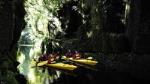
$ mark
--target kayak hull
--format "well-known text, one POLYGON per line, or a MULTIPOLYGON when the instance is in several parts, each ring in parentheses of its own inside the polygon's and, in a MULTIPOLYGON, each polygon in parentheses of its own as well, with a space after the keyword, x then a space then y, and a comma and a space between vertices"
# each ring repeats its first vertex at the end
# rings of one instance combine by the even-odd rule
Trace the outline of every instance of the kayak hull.
POLYGON ((36 64, 38 65, 36 66, 40 67, 45 66, 54 68, 58 69, 69 70, 73 70, 77 68, 77 66, 69 64, 62 63, 58 63, 48 64, 48 62, 46 61, 42 61, 36 64))
POLYGON ((47 61, 39 61, 41 62, 37 63, 37 66, 40 67, 45 65, 49 62, 47 61))
POLYGON ((46 66, 55 68, 59 69, 68 70, 73 70, 77 68, 77 66, 68 64, 60 63, 56 63, 54 64, 47 64, 46 66))
POLYGON ((72 60, 72 61, 83 64, 94 66, 95 65, 99 62, 95 61, 84 59, 79 59, 77 60, 72 60))

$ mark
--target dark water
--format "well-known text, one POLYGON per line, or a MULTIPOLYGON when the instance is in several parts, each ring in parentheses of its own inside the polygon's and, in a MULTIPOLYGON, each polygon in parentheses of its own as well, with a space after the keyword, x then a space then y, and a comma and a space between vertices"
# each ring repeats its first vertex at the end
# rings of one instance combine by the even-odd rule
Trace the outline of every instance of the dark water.
POLYGON ((96 55, 96 52, 94 57, 97 61, 98 59, 98 64, 94 67, 94 71, 93 68, 87 68, 79 66, 79 68, 72 72, 77 75, 75 76, 69 75, 62 73, 58 79, 54 81, 54 83, 52 84, 133 84, 137 83, 146 84, 150 81, 147 80, 138 78, 130 72, 123 70, 125 71, 118 71, 114 69, 111 67, 107 66, 106 62, 104 63, 103 61, 105 61, 108 59, 104 60, 104 57, 102 61, 102 58, 102 54, 97 53, 96 55), (100 54, 101 56, 101 57, 99 56, 100 54))
POLYGON ((78 72, 78 76, 76 77, 63 74, 62 74, 60 78, 53 83, 54 84, 127 84, 140 83, 142 84, 148 82, 148 81, 140 79, 136 79, 138 78, 132 76, 132 75, 129 74, 131 73, 123 72, 105 72, 97 71, 99 72, 84 70, 80 70, 82 71, 78 72))

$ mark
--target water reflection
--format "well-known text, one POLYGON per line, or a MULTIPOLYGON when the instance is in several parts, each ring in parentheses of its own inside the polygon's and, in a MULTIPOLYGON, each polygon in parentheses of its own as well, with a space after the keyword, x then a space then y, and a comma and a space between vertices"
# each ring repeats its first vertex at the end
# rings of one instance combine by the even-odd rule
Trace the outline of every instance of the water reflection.
POLYGON ((29 84, 49 84, 51 83, 59 77, 60 73, 59 71, 51 71, 51 74, 49 70, 48 72, 48 69, 36 67, 33 68, 32 66, 34 65, 33 58, 35 53, 33 53, 34 49, 34 47, 28 46, 24 47, 26 46, 22 46, 20 47, 18 52, 20 53, 18 56, 18 61, 20 62, 20 66, 19 64, 18 68, 21 74, 25 75, 25 76, 27 79, 29 84))

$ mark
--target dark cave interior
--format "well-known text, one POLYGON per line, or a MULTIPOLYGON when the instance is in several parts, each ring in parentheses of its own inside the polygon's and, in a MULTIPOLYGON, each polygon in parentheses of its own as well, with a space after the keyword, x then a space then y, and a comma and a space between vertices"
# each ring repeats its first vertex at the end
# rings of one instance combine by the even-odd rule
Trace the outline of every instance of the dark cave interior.
MULTIPOLYGON (((142 0, 93 0, 93 2, 89 0, 82 0, 91 3, 95 5, 99 4, 98 1, 104 2, 98 5, 98 12, 93 11, 94 6, 88 6, 84 9, 82 9, 82 13, 87 17, 83 18, 82 16, 76 9, 72 10, 72 6, 78 6, 78 2, 71 0, 70 2, 63 4, 63 7, 58 11, 58 17, 61 22, 61 28, 67 33, 64 35, 60 33, 56 37, 56 39, 68 39, 60 44, 64 46, 59 50, 65 51, 68 49, 73 49, 78 50, 81 52, 85 52, 94 53, 95 58, 100 61, 97 66, 98 71, 92 71, 81 68, 74 72, 80 76, 74 77, 66 74, 62 74, 60 78, 54 81, 53 84, 96 84, 100 83, 107 84, 121 84, 140 83, 145 84, 150 81, 149 77, 150 73, 149 74, 150 68, 150 52, 149 54, 150 46, 150 15, 148 9, 150 8, 148 1, 142 0), (123 1, 128 1, 130 5, 130 10, 125 25, 121 20, 125 13, 125 9, 123 1), (86 36, 86 32, 88 32, 91 30, 95 33, 93 35, 90 39, 86 36), (82 22, 83 19, 87 21, 84 25, 82 22), (71 44, 67 41, 71 40, 71 44), (96 18, 95 21, 93 21, 93 18, 96 18), (76 39, 75 41, 71 39, 76 39), (95 28, 98 26, 98 29, 95 28)), ((25 28, 26 23, 24 19, 26 12, 24 6, 24 0, 0 0, 0 43, 0 84, 27 84, 27 81, 24 75, 20 74, 17 68, 19 64, 16 57, 17 53, 18 47, 17 43, 21 35, 22 30, 25 28)), ((50 53, 52 45, 50 42, 47 46, 47 53, 50 53)), ((54 49, 57 51, 59 49, 54 49)))

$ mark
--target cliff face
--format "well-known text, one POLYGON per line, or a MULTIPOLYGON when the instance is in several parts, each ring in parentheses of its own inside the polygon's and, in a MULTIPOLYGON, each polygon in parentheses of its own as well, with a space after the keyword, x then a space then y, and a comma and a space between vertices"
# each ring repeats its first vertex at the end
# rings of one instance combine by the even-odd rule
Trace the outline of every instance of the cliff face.
POLYGON ((22 77, 23 80, 23 76, 18 73, 17 69, 17 65, 20 64, 16 61, 17 43, 17 42, 20 37, 21 31, 23 27, 24 23, 24 15, 25 13, 23 5, 23 0, 0 0, 0 32, 0 47, 1 45, 0 52, 0 83, 5 84, 10 84, 8 83, 17 84, 18 82, 16 78, 21 77, 22 77))
POLYGON ((131 1, 131 8, 132 6, 129 18, 129 21, 127 29, 127 35, 131 43, 132 51, 134 55, 130 55, 134 58, 132 58, 133 61, 131 65, 131 72, 136 73, 134 74, 138 76, 136 77, 148 79, 146 76, 149 75, 148 72, 150 70, 149 68, 150 64, 149 66, 149 61, 150 57, 149 59, 150 54, 149 51, 150 47, 149 42, 150 42, 149 25, 148 26, 150 18, 149 13, 147 9, 149 9, 149 7, 147 1, 138 0, 136 1, 131 1))
MULTIPOLYGON (((68 34, 60 38, 71 39, 66 41, 61 45, 66 49, 76 49, 82 51, 101 53, 96 58, 100 59, 102 64, 107 67, 111 68, 111 70, 116 71, 127 72, 131 73, 134 77, 138 78, 147 79, 145 75, 149 75, 150 53, 149 54, 150 47, 150 31, 149 27, 150 19, 150 15, 148 9, 149 9, 147 1, 141 0, 133 0, 125 2, 118 0, 92 0, 91 2, 87 0, 83 0, 77 4, 73 4, 79 6, 79 12, 75 11, 69 10, 69 8, 62 8, 62 10, 67 9, 66 16, 60 14, 61 18, 62 17, 66 19, 60 19, 62 22, 62 28, 65 29, 66 25, 70 28, 64 31, 68 34), (125 4, 129 4, 130 8, 129 14, 125 17, 125 4), (67 23, 67 19, 69 19, 70 23, 67 23), (71 29, 73 27, 78 29, 71 29), (77 16, 79 18, 73 18, 77 16), (72 41, 70 42, 67 41, 72 41)), ((17 42, 20 37, 21 32, 25 25, 24 18, 25 12, 23 4, 23 0, 16 0, 8 1, 0 0, 0 37, 0 83, 4 83, 9 84, 10 82, 14 84, 18 83, 17 80, 24 80, 23 76, 19 75, 17 68, 18 63, 16 60, 17 42)), ((70 3, 68 3, 66 7, 73 5, 70 3)))
MULTIPOLYGON (((128 1, 118 0, 114 1, 110 0, 96 0, 90 1, 82 0, 84 1, 79 1, 77 5, 76 5, 78 10, 76 11, 70 10, 69 11, 69 7, 75 6, 74 5, 70 3, 64 4, 64 8, 65 6, 67 10, 66 11, 63 7, 62 9, 64 14, 67 14, 65 15, 61 15, 59 16, 64 18, 66 19, 62 19, 62 28, 68 27, 68 29, 66 32, 66 33, 70 33, 71 32, 74 36, 70 38, 70 40, 73 39, 76 41, 72 40, 72 44, 67 44, 66 42, 66 45, 72 45, 71 48, 76 49, 83 51, 85 50, 90 51, 100 52, 107 53, 113 53, 127 52, 131 51, 131 49, 129 41, 126 35, 127 28, 126 28, 128 21, 127 22, 129 9, 127 9, 126 5, 130 6, 129 2, 128 1), (68 19, 71 21, 67 24, 65 21, 69 20, 68 19), (72 26, 69 25, 72 24, 72 26)), ((67 46, 64 46, 64 48, 67 48, 67 46)))
POLYGON ((145 1, 137 0, 136 1, 132 0, 131 1, 127 0, 123 1, 119 0, 112 1, 114 0, 95 0, 91 2, 89 2, 83 1, 84 6, 81 12, 86 17, 82 17, 82 19, 86 21, 86 22, 79 27, 75 37, 73 38, 79 40, 77 41, 73 41, 72 44, 65 44, 68 45, 72 45, 70 48, 82 50, 80 51, 99 52, 104 53, 104 57, 103 56, 99 56, 101 59, 106 59, 103 63, 107 65, 105 66, 109 66, 113 69, 117 71, 126 71, 130 72, 135 75, 139 75, 136 77, 144 77, 144 73, 146 75, 149 70, 149 61, 148 63, 149 57, 149 51, 150 47, 149 42, 150 41, 149 34, 149 14, 147 9, 149 8, 145 1), (106 60, 111 63, 106 63, 106 60))

